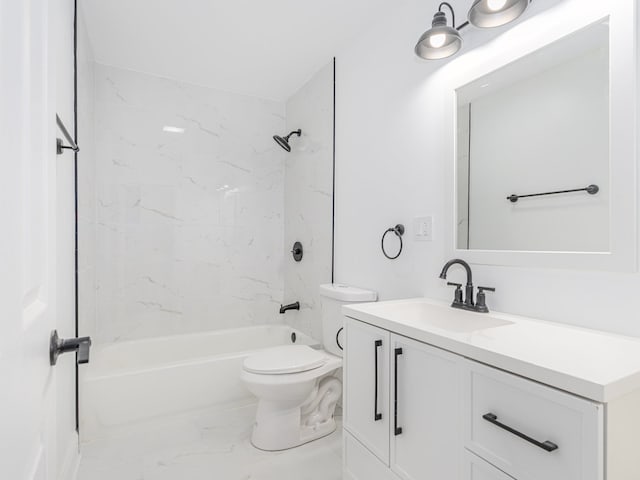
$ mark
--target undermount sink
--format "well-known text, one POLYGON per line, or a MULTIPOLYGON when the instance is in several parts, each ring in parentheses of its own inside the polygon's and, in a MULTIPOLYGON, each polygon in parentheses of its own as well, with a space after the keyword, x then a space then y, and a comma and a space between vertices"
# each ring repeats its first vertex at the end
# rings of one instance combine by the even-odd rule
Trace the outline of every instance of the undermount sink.
POLYGON ((491 314, 471 312, 458 309, 454 309, 447 305, 442 305, 425 300, 414 299, 358 305, 358 310, 377 317, 401 321, 406 324, 416 327, 430 327, 457 333, 470 333, 482 330, 512 325, 513 322, 499 318, 491 314))

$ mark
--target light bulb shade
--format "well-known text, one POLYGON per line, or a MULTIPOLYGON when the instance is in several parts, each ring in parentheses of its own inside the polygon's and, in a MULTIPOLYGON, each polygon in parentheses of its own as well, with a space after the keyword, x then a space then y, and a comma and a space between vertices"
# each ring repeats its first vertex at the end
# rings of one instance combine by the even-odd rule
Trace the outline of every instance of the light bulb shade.
POLYGON ((448 26, 436 26, 426 31, 420 38, 415 47, 415 54, 424 59, 432 60, 446 58, 452 56, 460 50, 462 46, 462 38, 457 30, 448 26))
POLYGON ((475 0, 468 14, 468 19, 471 24, 480 28, 492 28, 504 25, 518 18, 529 6, 530 0, 509 0, 503 1, 504 5, 497 9, 495 8, 496 0, 475 0))

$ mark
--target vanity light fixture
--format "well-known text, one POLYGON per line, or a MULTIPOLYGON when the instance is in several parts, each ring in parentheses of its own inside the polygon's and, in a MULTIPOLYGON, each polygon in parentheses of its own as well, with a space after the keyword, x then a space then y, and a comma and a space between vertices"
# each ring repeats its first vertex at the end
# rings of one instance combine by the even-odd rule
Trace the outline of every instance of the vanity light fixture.
POLYGON ((467 25, 466 23, 458 28, 455 27, 455 13, 450 4, 446 2, 442 2, 433 18, 432 27, 421 36, 415 47, 415 54, 422 58, 432 60, 446 58, 452 56, 460 50, 463 42, 459 32, 459 29, 467 25), (448 26, 446 14, 441 9, 446 6, 451 11, 452 19, 452 26, 448 26))
POLYGON ((461 49, 463 41, 459 31, 469 25, 473 25, 479 28, 492 28, 501 26, 513 21, 522 15, 533 0, 474 0, 471 8, 468 13, 468 21, 456 27, 455 20, 455 13, 453 7, 448 2, 442 2, 433 18, 432 27, 421 36, 414 49, 416 55, 424 59, 431 60, 443 59, 454 55, 461 49), (452 21, 452 26, 448 26, 446 14, 441 10, 446 7, 451 11, 452 21))
POLYGON ((468 19, 471 24, 480 28, 492 28, 501 26, 513 21, 522 15, 529 5, 531 0, 475 0, 468 14, 468 19))

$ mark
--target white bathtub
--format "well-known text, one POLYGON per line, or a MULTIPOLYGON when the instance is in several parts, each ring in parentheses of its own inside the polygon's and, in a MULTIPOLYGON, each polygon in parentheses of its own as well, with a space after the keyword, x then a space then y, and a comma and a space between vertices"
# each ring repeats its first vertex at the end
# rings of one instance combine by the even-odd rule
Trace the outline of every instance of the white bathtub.
POLYGON ((123 342, 92 348, 90 365, 82 369, 80 388, 81 435, 84 442, 101 436, 114 427, 167 415, 216 406, 249 403, 252 397, 240 380, 240 370, 245 357, 255 351, 270 347, 292 343, 291 335, 295 332, 297 344, 317 344, 315 340, 287 326, 261 326, 123 342))

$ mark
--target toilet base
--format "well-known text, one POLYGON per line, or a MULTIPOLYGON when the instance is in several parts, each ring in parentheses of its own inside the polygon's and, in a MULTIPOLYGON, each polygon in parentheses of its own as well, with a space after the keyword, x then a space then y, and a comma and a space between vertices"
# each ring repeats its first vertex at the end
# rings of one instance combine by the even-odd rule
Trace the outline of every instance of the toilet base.
POLYGON ((315 384, 311 393, 301 405, 286 404, 260 399, 252 434, 251 442, 256 448, 267 451, 280 451, 296 447, 331 434, 336 430, 336 423, 334 417, 335 406, 341 397, 342 387, 340 380, 331 376, 327 376, 315 384))
POLYGON ((255 425, 252 435, 251 440, 252 445, 259 450, 268 451, 282 451, 297 447, 332 434, 337 429, 336 421, 332 418, 323 424, 313 427, 297 427, 298 439, 287 442, 282 442, 281 439, 277 440, 272 438, 265 439, 261 432, 257 432, 255 425))

